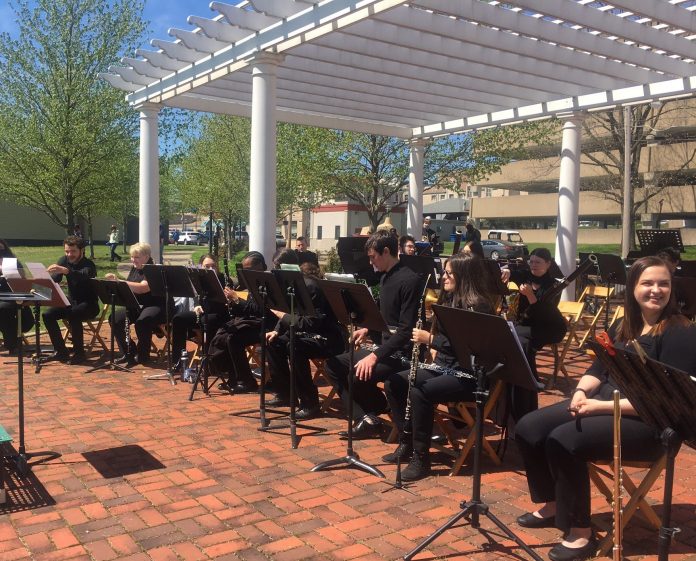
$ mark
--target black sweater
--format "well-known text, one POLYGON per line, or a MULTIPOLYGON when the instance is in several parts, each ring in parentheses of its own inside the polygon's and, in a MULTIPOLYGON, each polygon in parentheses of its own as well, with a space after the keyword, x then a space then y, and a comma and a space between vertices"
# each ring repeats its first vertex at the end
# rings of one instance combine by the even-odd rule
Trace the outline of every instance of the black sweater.
MULTIPOLYGON (((89 279, 96 277, 96 266, 92 261, 84 257, 72 265, 65 255, 58 260, 57 265, 67 268, 69 272, 66 276, 70 302, 74 304, 86 302, 92 302, 96 303, 98 299, 97 295, 90 284, 89 279)), ((51 276, 55 283, 60 283, 64 275, 60 274, 55 274, 51 276)))

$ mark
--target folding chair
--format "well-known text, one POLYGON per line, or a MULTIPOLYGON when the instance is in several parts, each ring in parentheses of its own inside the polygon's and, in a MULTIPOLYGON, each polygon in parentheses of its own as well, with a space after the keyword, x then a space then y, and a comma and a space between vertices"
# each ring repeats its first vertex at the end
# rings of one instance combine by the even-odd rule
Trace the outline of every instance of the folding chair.
MULTIPOLYGON (((93 351, 95 344, 99 344, 103 352, 109 352, 109 347, 100 333, 101 328, 106 318, 110 307, 109 304, 104 304, 99 314, 96 318, 89 320, 82 321, 83 328, 86 334, 91 335, 89 342, 86 346, 86 352, 90 353, 93 351)), ((62 331, 64 341, 67 343, 71 338, 71 329, 68 321, 63 319, 64 326, 62 331)))
POLYGON ((325 371, 325 359, 319 358, 311 358, 310 363, 314 366, 313 381, 317 387, 328 387, 330 391, 325 395, 320 394, 321 404, 321 411, 325 413, 328 411, 336 394, 336 390, 331 383, 325 371), (320 385, 322 378, 325 383, 320 385))
POLYGON ((576 334, 577 327, 585 307, 585 302, 582 300, 578 302, 570 301, 559 301, 558 308, 561 314, 564 318, 568 327, 565 339, 560 343, 553 345, 554 361, 554 368, 552 381, 549 387, 554 387, 556 383, 558 372, 561 371, 565 377, 567 383, 569 383, 569 375, 565 366, 565 358, 569 350, 573 339, 577 339, 576 334), (559 354, 559 346, 561 350, 559 354))
MULTIPOLYGON (((444 404, 440 404, 435 411, 435 421, 444 433, 451 448, 436 443, 432 443, 433 447, 457 459, 456 460, 449 476, 457 475, 476 441, 475 419, 471 412, 477 405, 473 402, 466 402, 462 401, 444 404), (468 434, 462 439, 447 420, 463 422, 469 430, 468 434)), ((499 380, 495 383, 484 408, 484 418, 487 419, 503 394, 504 396, 505 383, 499 380)), ((483 450, 496 465, 500 465, 502 460, 492 447, 490 437, 483 436, 483 450)))
MULTIPOLYGON (((638 511, 649 525, 659 531, 662 522, 653 509, 646 501, 646 497, 666 466, 666 456, 663 456, 655 462, 638 462, 622 461, 621 478, 624 494, 630 498, 624 503, 622 519, 622 530, 634 515, 638 511), (637 486, 625 468, 640 470, 646 472, 637 486)), ((613 488, 615 475, 612 461, 603 461, 588 463, 590 478, 597 488, 611 506, 613 502, 613 488), (611 485, 606 484, 608 479, 611 485)), ((607 535, 601 540, 598 551, 600 556, 606 555, 613 546, 613 536, 611 527, 607 529, 607 535)), ((631 471, 634 478, 641 473, 631 471)))
POLYGON ((578 345, 582 348, 589 337, 594 335, 598 321, 604 312, 608 301, 614 294, 614 287, 605 287, 592 285, 585 288, 577 302, 586 302, 588 298, 594 299, 597 304, 594 315, 590 318, 586 317, 581 317, 580 322, 583 328, 588 329, 582 338, 579 341, 576 334, 575 337, 578 341, 578 345))

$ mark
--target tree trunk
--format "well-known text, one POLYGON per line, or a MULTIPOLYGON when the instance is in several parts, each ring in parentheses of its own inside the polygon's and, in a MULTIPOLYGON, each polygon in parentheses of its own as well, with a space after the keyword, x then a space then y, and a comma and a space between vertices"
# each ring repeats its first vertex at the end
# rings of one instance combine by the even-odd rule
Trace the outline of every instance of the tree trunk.
POLYGON ((90 210, 86 215, 87 225, 87 232, 88 242, 90 250, 90 259, 94 260, 94 254, 93 231, 93 225, 92 214, 90 210))

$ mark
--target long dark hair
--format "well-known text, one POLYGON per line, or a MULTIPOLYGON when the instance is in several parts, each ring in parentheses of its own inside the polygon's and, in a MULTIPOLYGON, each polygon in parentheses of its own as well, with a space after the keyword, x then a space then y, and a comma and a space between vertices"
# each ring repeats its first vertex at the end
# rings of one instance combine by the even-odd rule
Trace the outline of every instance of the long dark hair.
MULTIPOLYGON (((475 255, 457 254, 447 260, 454 276, 455 288, 451 293, 442 289, 437 303, 463 309, 489 307, 493 310, 497 307, 495 285, 483 260, 475 255)), ((436 317, 433 321, 432 332, 438 333, 436 317)))
MULTIPOLYGON (((644 325, 640 306, 635 298, 634 290, 642 274, 650 267, 661 267, 670 272, 668 266, 661 258, 654 256, 639 258, 628 271, 624 305, 624 317, 618 329, 617 340, 624 341, 635 339, 641 335, 644 325)), ((671 284, 669 301, 662 311, 657 323, 650 332, 651 335, 662 335, 669 325, 688 325, 689 320, 680 314, 676 300, 675 293, 671 284)))
POLYGON ((2 249, 0 249, 0 258, 15 258, 15 255, 11 249, 9 245, 5 240, 6 239, 0 239, 0 245, 2 245, 2 249))

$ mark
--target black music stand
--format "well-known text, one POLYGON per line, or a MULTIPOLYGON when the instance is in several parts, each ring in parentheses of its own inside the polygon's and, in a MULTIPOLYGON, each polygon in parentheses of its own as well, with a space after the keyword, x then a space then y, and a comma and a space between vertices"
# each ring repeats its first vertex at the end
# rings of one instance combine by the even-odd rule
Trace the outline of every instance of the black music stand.
MULTIPOLYGON (((12 301, 16 303, 17 309, 17 329, 19 340, 17 352, 18 396, 18 411, 19 445, 17 454, 13 457, 18 473, 24 478, 31 469, 30 459, 34 457, 45 456, 39 463, 59 458, 61 454, 50 451, 43 451, 30 453, 26 452, 25 437, 24 387, 23 350, 22 337, 23 333, 21 325, 22 318, 21 309, 23 305, 33 305, 37 307, 43 302, 49 302, 51 297, 32 291, 25 292, 0 293, 0 301, 12 301)), ((27 279, 9 279, 13 281, 27 279)))
POLYGON ((696 385, 691 375, 646 357, 640 347, 637 353, 623 349, 607 348, 595 341, 589 341, 588 345, 611 373, 613 380, 644 422, 659 432, 666 457, 665 479, 663 499, 662 520, 658 541, 658 561, 667 561, 672 537, 679 529, 671 527, 671 508, 675 458, 683 442, 696 449, 696 385))
POLYGON ((679 309, 682 314, 692 319, 696 316, 696 278, 692 277, 680 277, 676 276, 672 278, 673 288, 679 309))
POLYGON ((680 230, 674 229, 668 229, 664 230, 658 229, 641 229, 636 232, 641 249, 643 255, 657 254, 662 249, 669 247, 674 248, 683 253, 685 250, 681 236, 680 230))
POLYGON ((356 328, 366 328, 376 331, 383 332, 389 330, 367 286, 360 284, 354 284, 337 281, 320 280, 319 285, 330 305, 338 321, 349 329, 350 339, 348 386, 348 407, 347 448, 345 457, 322 462, 314 466, 310 471, 320 471, 335 466, 344 465, 361 469, 378 477, 385 478, 384 474, 378 469, 360 460, 358 455, 353 451, 353 392, 355 372, 353 334, 356 328))
MULTIPOLYGON (((171 321, 170 312, 170 302, 175 297, 185 297, 192 298, 196 295, 192 284, 185 266, 171 266, 148 264, 143 267, 143 271, 152 295, 165 298, 165 319, 166 329, 170 330, 171 321)), ((168 335, 166 343, 167 368, 165 373, 145 376, 147 380, 168 379, 172 385, 176 385, 172 367, 171 346, 171 337, 168 335)))
MULTIPOLYGON (((281 288, 273 274, 267 271, 259 271, 248 269, 238 269, 238 273, 251 296, 257 303, 262 313, 260 331, 261 361, 260 398, 260 431, 268 431, 270 422, 266 417, 265 393, 266 381, 266 328, 267 310, 272 309, 287 313, 290 311, 281 288)), ((283 413, 274 409, 273 413, 283 413)))
POLYGON ((601 282, 605 284, 607 288, 607 296, 605 306, 605 326, 607 330, 609 326, 610 303, 609 290, 612 285, 625 285, 627 281, 626 272, 626 266, 621 257, 613 254, 595 254, 597 259, 596 265, 600 278, 601 282))
POLYGON ((472 492, 471 500, 460 503, 461 510, 414 549, 402 557, 410 561, 413 557, 461 519, 467 517, 473 528, 480 529, 479 516, 484 515, 498 527, 506 536, 514 541, 535 561, 542 561, 541 557, 528 546, 490 511, 490 506, 481 500, 481 454, 483 439, 484 420, 483 411, 489 395, 490 378, 500 379, 512 384, 538 392, 539 386, 535 380, 519 341, 511 325, 501 317, 433 304, 433 310, 449 339, 460 365, 470 364, 472 372, 477 376, 476 401, 476 416, 472 492), (461 329, 465 325, 476 326, 476 329, 461 329))
POLYGON ((344 273, 354 274, 357 278, 365 280, 370 287, 379 284, 380 274, 376 272, 370 263, 365 250, 365 244, 368 238, 363 236, 356 237, 339 237, 337 244, 337 250, 344 273))
POLYGON ((32 301, 35 325, 35 352, 31 360, 35 367, 35 373, 39 373, 43 365, 49 358, 42 353, 40 341, 40 310, 41 306, 55 307, 65 307, 71 305, 60 286, 54 282, 51 278, 8 278, 7 281, 11 289, 16 293, 32 293, 41 294, 43 298, 32 301))
POLYGON ((438 289, 443 267, 440 257, 401 254, 398 258, 402 264, 416 273, 423 279, 428 278, 427 289, 438 289))
MULTIPOLYGON (((127 309, 139 309, 140 305, 126 281, 99 279, 90 279, 89 281, 102 303, 110 305, 111 314, 114 314, 116 306, 123 306, 127 309)), ((125 372, 134 372, 130 368, 115 363, 115 338, 113 324, 111 327, 109 356, 109 360, 96 365, 85 372, 89 373, 103 369, 114 370, 125 372)))
MULTIPOLYGON (((199 295, 203 312, 201 320, 202 326, 202 353, 191 391, 189 395, 189 401, 192 401, 195 392, 199 383, 202 383, 202 387, 205 394, 209 396, 209 390, 219 378, 219 376, 210 384, 209 379, 208 356, 208 310, 210 302, 215 302, 219 304, 226 304, 227 300, 217 272, 211 269, 197 268, 189 268, 186 269, 195 290, 199 295)), ((184 370, 187 365, 183 365, 184 370)))
POLYGON ((289 339, 290 337, 289 360, 290 382, 290 427, 292 448, 296 449, 300 443, 295 429, 299 426, 313 431, 317 428, 306 425, 298 425, 296 421, 296 382, 295 359, 295 342, 297 315, 311 317, 316 316, 316 311, 302 273, 298 271, 288 270, 272 270, 281 288, 287 296, 290 312, 289 339))

